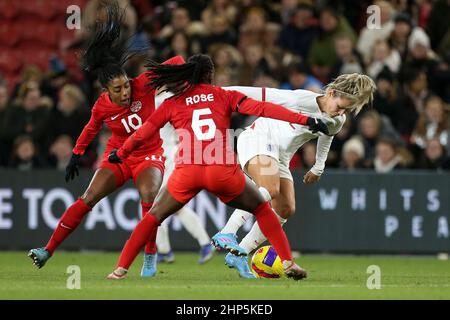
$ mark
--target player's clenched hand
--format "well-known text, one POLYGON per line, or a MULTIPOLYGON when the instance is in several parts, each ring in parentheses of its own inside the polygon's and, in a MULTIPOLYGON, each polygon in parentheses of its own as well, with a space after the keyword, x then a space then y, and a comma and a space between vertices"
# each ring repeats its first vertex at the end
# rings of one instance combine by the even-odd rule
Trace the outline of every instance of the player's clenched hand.
POLYGON ((308 171, 304 176, 303 178, 303 182, 308 184, 313 183, 314 183, 320 180, 320 176, 318 176, 314 174, 310 171, 308 171))
POLYGON ((108 161, 111 163, 122 163, 122 161, 118 155, 117 154, 117 149, 115 149, 111 151, 108 157, 108 161))
POLYGON ((313 133, 315 133, 319 131, 327 135, 329 135, 329 131, 328 128, 325 123, 321 120, 313 117, 309 117, 307 121, 307 125, 312 132, 313 133))
POLYGON ((78 177, 79 173, 79 172, 78 168, 80 164, 80 155, 76 154, 73 153, 69 162, 67 166, 66 167, 65 181, 68 182, 69 180, 73 180, 75 177, 75 173, 78 177))

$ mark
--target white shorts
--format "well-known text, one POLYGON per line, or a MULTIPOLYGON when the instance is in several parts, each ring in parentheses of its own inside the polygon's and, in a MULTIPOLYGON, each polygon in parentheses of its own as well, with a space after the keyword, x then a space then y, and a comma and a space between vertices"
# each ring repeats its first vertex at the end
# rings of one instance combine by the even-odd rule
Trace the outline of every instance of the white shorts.
POLYGON ((243 170, 248 173, 246 169, 247 164, 254 158, 259 155, 267 155, 274 159, 278 162, 278 168, 263 168, 264 172, 261 173, 269 175, 276 174, 279 170, 280 178, 289 179, 287 180, 294 181, 289 167, 289 161, 281 157, 278 143, 267 134, 251 129, 247 129, 239 135, 237 142, 237 146, 238 160, 243 170))

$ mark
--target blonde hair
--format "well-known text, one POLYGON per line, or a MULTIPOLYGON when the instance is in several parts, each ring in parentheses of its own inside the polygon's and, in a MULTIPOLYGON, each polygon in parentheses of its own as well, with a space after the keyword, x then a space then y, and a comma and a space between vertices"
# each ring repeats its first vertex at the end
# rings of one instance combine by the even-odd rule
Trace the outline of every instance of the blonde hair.
POLYGON ((347 98, 351 101, 351 105, 349 108, 356 116, 365 105, 372 102, 373 98, 373 94, 376 89, 376 85, 370 77, 366 75, 355 73, 345 74, 339 76, 326 86, 325 93, 329 93, 331 89, 335 91, 336 96, 347 98))
POLYGON ((71 84, 67 84, 63 86, 62 91, 64 93, 70 98, 76 101, 77 107, 78 108, 82 106, 85 102, 85 97, 81 89, 74 85, 71 84))

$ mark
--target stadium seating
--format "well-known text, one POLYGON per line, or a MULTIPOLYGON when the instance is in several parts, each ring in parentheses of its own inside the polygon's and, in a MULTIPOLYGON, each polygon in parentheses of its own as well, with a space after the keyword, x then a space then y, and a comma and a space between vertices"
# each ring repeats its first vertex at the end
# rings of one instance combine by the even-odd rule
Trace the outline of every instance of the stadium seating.
POLYGON ((22 67, 27 64, 35 64, 46 72, 48 68, 48 61, 52 55, 56 55, 63 60, 73 74, 78 78, 81 74, 78 65, 78 57, 73 49, 65 50, 73 40, 75 35, 75 30, 67 30, 65 22, 67 15, 67 8, 72 5, 77 5, 82 9, 86 4, 88 0, 24 0, 20 1, 12 0, 0 0, 0 74, 7 79, 10 89, 19 77, 22 67))

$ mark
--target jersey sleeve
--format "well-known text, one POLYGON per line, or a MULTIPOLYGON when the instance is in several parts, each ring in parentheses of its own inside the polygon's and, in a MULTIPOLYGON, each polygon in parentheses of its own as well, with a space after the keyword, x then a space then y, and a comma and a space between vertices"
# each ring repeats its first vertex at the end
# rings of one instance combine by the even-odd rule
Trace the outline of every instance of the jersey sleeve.
POLYGON ((296 113, 289 110, 288 109, 276 104, 264 101, 257 101, 251 98, 249 98, 241 93, 236 91, 229 91, 231 97, 230 102, 234 111, 244 114, 275 119, 299 124, 304 125, 306 124, 309 117, 300 113, 296 113))
POLYGON ((266 88, 257 87, 239 86, 231 86, 229 87, 223 87, 221 88, 227 91, 228 91, 232 90, 237 91, 245 95, 250 98, 255 99, 253 100, 265 101, 265 92, 266 88))
POLYGON ((168 102, 164 102, 147 120, 143 125, 130 136, 118 150, 117 155, 121 158, 127 158, 129 154, 151 138, 153 136, 159 133, 159 131, 170 119, 170 105, 168 102))
POLYGON ((325 167, 325 163, 327 159, 330 147, 334 136, 322 135, 320 135, 317 140, 316 155, 316 160, 314 165, 310 170, 313 174, 317 176, 321 176, 323 172, 325 167))
POLYGON ((73 149, 73 154, 83 155, 88 145, 89 145, 100 130, 102 126, 103 120, 98 109, 97 104, 95 104, 91 112, 91 116, 89 122, 86 124, 77 140, 74 148, 73 149))
POLYGON ((175 65, 184 64, 185 62, 184 58, 181 56, 177 55, 163 62, 162 64, 173 65, 175 65))

